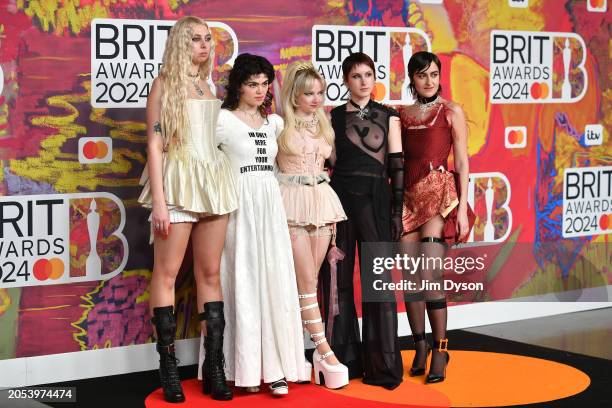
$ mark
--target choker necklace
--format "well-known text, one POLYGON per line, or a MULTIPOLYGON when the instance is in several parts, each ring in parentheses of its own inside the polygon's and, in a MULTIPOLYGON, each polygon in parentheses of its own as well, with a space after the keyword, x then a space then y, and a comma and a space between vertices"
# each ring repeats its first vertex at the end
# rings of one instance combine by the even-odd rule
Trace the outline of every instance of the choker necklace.
POLYGON ((295 127, 297 130, 306 129, 310 130, 314 129, 318 126, 319 122, 319 121, 316 115, 313 115, 312 119, 303 119, 296 116, 294 121, 295 127))
POLYGON ((363 108, 362 108, 356 103, 351 99, 349 99, 350 104, 355 108, 358 110, 357 116, 362 120, 367 119, 369 119, 370 110, 369 107, 370 102, 369 100, 363 108))
POLYGON ((195 78, 199 76, 199 71, 194 74, 188 73, 187 75, 192 78, 195 78))
POLYGON ((435 95, 429 98, 425 98, 417 97, 416 104, 418 108, 421 112, 424 112, 428 110, 438 102, 440 98, 439 95, 435 95))
POLYGON ((261 115, 259 111, 260 110, 257 110, 253 113, 251 113, 240 108, 237 108, 235 109, 241 112, 250 117, 252 121, 257 121, 260 117, 261 119, 261 115))
POLYGON ((204 92, 200 86, 199 85, 199 79, 200 77, 198 72, 195 76, 193 76, 190 74, 187 75, 192 78, 192 83, 196 92, 198 96, 202 97, 204 96, 204 92))

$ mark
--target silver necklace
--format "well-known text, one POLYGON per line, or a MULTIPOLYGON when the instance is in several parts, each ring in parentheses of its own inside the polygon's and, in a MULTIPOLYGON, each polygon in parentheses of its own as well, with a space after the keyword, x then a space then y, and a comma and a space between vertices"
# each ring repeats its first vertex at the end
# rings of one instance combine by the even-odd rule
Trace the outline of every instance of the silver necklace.
POLYGON ((199 85, 199 81, 200 77, 199 72, 194 75, 188 74, 189 77, 192 78, 192 83, 194 87, 195 91, 198 96, 202 97, 204 96, 204 92, 200 86, 199 85))
POLYGON ((319 122, 319 121, 316 115, 313 115, 312 119, 311 119, 306 120, 295 116, 295 128, 299 130, 301 129, 305 129, 309 130, 314 129, 318 126, 319 122))
POLYGON ((261 116, 259 112, 259 110, 257 110, 253 113, 251 113, 240 108, 235 108, 239 111, 250 117, 252 121, 257 121, 261 116))
POLYGON ((351 99, 349 99, 350 104, 355 108, 358 110, 356 115, 360 120, 369 119, 370 111, 369 106, 369 100, 363 108, 362 108, 356 103, 351 99))
POLYGON ((417 107, 421 113, 425 113, 433 106, 439 102, 440 98, 438 95, 435 99, 429 102, 423 103, 417 98, 417 99, 416 103, 417 107))

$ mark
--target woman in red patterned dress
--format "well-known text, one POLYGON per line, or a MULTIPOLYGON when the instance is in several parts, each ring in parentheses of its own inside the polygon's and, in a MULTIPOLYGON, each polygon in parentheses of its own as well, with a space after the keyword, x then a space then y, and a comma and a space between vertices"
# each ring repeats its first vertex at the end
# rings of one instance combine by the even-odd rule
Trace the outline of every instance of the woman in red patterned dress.
MULTIPOLYGON (((444 257, 447 245, 462 241, 468 237, 471 226, 466 192, 468 184, 467 126, 464 114, 460 106, 441 97, 440 75, 441 63, 437 55, 427 52, 418 52, 413 55, 408 64, 411 91, 416 99, 416 103, 403 109, 401 113, 405 187, 404 198, 402 242, 408 251, 418 255, 423 254, 427 257, 444 257), (453 152, 455 175, 447 170, 447 160, 452 147, 453 152)), ((434 344, 429 373, 426 378, 427 383, 444 381, 446 368, 449 358, 446 335, 447 311, 445 293, 441 290, 427 289, 405 293, 405 302, 416 351, 409 375, 414 376, 425 374, 426 361, 430 350, 425 338, 425 309, 429 318, 434 344)), ((434 268, 420 268, 416 288, 421 288, 421 283, 441 282, 442 271, 434 268)), ((408 279, 415 280, 415 274, 408 279)))

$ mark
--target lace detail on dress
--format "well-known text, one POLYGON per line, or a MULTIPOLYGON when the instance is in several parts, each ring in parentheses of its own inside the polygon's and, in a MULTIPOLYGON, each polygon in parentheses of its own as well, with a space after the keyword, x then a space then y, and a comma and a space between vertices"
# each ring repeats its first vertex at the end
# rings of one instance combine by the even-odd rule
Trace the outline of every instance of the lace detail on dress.
POLYGON ((346 111, 346 137, 363 152, 374 158, 382 164, 384 164, 386 159, 389 122, 389 114, 382 105, 369 103, 368 107, 370 111, 366 118, 360 119, 357 111, 346 111))
POLYGON ((446 107, 443 103, 439 103, 422 117, 416 117, 413 115, 408 114, 407 110, 402 110, 400 114, 400 119, 402 123, 402 127, 405 129, 425 129, 434 126, 440 119, 444 119, 444 123, 437 125, 448 126, 445 119, 446 111, 446 107))
POLYGON ((296 132, 292 136, 292 147, 300 153, 298 154, 291 154, 283 152, 279 152, 277 159, 280 171, 289 174, 317 174, 323 171, 325 160, 331 155, 332 147, 327 143, 323 137, 312 137, 302 132, 296 132))

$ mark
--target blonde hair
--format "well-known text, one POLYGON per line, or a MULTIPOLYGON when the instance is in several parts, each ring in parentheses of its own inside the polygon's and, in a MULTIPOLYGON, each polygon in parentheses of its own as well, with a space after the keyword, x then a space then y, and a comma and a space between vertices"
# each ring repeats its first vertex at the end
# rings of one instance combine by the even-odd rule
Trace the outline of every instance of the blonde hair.
MULTIPOLYGON (((192 48, 193 26, 202 25, 211 30, 205 21, 198 17, 192 16, 186 16, 179 19, 171 29, 168 36, 163 57, 161 70, 159 74, 163 85, 162 89, 160 122, 165 145, 176 143, 181 144, 183 135, 189 130, 189 124, 186 106, 187 98, 187 90, 185 85, 189 79, 188 75, 192 60, 192 48)), ((199 67, 200 78, 207 80, 212 70, 212 63, 214 59, 214 42, 212 42, 209 56, 199 67)))
MULTIPOLYGON (((323 78, 310 62, 293 62, 287 69, 286 74, 283 80, 281 92, 281 101, 282 109, 285 121, 285 126, 278 139, 278 146, 280 151, 290 154, 300 154, 291 145, 291 137, 296 132, 295 123, 295 110, 298 105, 298 98, 305 92, 313 88, 315 81, 319 81, 323 89, 327 88, 323 78)), ((329 120, 323 109, 320 107, 315 111, 315 115, 318 120, 319 128, 319 132, 318 137, 323 137, 326 142, 333 147, 334 139, 334 133, 329 120)))

